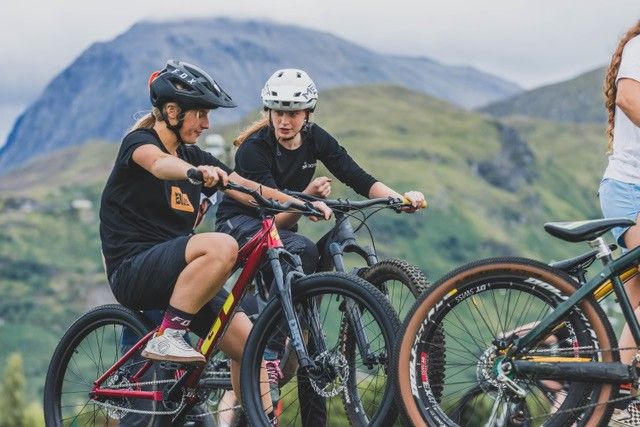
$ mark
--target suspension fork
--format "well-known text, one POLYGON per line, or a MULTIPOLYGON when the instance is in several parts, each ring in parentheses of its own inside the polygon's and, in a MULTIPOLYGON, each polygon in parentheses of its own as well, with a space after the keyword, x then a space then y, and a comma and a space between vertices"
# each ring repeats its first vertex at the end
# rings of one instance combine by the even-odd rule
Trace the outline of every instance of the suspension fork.
POLYGON ((267 256, 271 266, 277 291, 276 296, 280 301, 291 336, 293 346, 298 357, 300 367, 308 369, 314 368, 315 364, 306 351, 298 317, 294 308, 291 295, 291 282, 293 278, 304 276, 298 257, 292 258, 296 263, 296 269, 288 273, 285 278, 280 261, 280 254, 289 254, 281 249, 267 249, 267 256))

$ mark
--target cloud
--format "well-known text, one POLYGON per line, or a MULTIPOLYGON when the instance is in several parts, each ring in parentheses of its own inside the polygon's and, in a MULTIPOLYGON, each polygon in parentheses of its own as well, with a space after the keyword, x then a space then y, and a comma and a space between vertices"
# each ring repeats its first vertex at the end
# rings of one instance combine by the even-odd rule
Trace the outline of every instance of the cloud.
MULTIPOLYGON (((619 0, 615 2, 590 0, 536 1, 510 0, 450 0, 446 2, 431 0, 398 0, 386 3, 299 0, 295 2, 276 0, 267 2, 240 0, 229 2, 179 2, 163 0, 92 2, 69 0, 62 2, 44 2, 33 0, 6 3, 0 19, 0 30, 4 40, 17 40, 0 46, 0 55, 4 58, 1 102, 21 100, 27 102, 36 97, 48 81, 68 65, 93 42, 108 40, 125 31, 135 22, 145 19, 168 21, 182 18, 205 16, 228 16, 240 18, 264 18, 326 31, 381 52, 417 56, 426 56, 449 64, 470 65, 512 80, 526 87, 531 87, 570 77, 607 62, 619 36, 640 17, 640 3, 636 0, 619 0)), ((281 43, 296 43, 284 39, 281 43)))

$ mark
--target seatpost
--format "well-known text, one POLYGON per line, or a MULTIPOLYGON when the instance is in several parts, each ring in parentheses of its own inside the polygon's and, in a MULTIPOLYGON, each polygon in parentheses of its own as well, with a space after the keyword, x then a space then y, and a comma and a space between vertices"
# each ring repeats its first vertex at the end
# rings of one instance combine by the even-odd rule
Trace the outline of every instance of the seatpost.
POLYGON ((597 237, 596 239, 588 241, 589 246, 593 248, 599 250, 595 257, 602 261, 603 265, 609 264, 612 260, 612 252, 608 244, 607 245, 602 237, 597 237))

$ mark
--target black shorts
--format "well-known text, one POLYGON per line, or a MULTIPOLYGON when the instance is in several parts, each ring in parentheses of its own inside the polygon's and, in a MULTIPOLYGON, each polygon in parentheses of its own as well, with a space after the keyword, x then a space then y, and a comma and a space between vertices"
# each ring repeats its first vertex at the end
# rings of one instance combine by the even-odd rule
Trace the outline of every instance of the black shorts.
MULTIPOLYGON (((115 298, 120 304, 135 310, 152 310, 157 309, 164 310, 168 305, 178 277, 187 265, 185 258, 186 247, 190 236, 184 236, 158 244, 138 254, 124 260, 112 275, 110 285, 115 298)), ((209 331, 210 327, 224 303, 228 293, 223 289, 196 314, 189 329, 201 337, 206 336, 209 331)))

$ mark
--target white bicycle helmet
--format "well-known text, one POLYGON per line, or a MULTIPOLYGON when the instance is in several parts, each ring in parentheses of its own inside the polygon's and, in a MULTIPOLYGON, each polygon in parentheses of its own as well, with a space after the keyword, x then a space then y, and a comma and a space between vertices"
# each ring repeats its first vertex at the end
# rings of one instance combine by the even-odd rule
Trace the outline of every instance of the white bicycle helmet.
POLYGON ((282 69, 275 72, 266 82, 261 94, 263 105, 266 109, 280 110, 285 111, 305 110, 307 109, 313 111, 316 105, 318 97, 316 86, 306 72, 298 69, 282 69))

